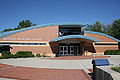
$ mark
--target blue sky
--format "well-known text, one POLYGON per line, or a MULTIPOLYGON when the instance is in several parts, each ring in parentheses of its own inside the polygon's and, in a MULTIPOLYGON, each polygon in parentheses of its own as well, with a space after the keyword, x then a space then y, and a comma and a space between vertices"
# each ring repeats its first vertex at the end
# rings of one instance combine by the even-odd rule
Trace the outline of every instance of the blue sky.
POLYGON ((0 0, 0 31, 4 29, 12 28, 17 27, 18 23, 23 20, 30 20, 34 23, 39 24, 45 24, 63 22, 80 22, 84 24, 86 23, 91 24, 95 23, 96 20, 101 22, 105 24, 113 23, 112 22, 113 20, 118 19, 120 18, 120 0, 0 0))

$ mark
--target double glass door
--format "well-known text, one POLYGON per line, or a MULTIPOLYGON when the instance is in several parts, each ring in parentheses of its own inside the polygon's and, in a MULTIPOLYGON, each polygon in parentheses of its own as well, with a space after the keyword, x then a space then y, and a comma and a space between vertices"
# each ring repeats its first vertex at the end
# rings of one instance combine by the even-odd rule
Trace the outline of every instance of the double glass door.
POLYGON ((75 46, 71 45, 69 46, 59 46, 59 51, 60 55, 79 55, 80 49, 80 47, 79 46, 75 46))
POLYGON ((79 46, 70 46, 70 54, 78 55, 79 53, 79 49, 80 51, 79 46))
POLYGON ((67 55, 68 53, 68 46, 60 46, 59 49, 60 54, 63 55, 67 55))

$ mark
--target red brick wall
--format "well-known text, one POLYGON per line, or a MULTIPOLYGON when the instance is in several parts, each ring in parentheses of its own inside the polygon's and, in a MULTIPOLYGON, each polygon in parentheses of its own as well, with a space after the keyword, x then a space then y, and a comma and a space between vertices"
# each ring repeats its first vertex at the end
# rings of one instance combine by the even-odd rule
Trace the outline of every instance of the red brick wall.
POLYGON ((90 33, 86 33, 83 35, 88 36, 94 38, 98 40, 101 40, 103 42, 115 42, 117 41, 113 40, 112 39, 101 35, 90 33))
POLYGON ((50 47, 51 46, 10 46, 12 47, 11 52, 12 54, 16 54, 17 51, 32 51, 33 54, 48 53, 50 54, 51 53, 52 55, 52 51, 50 47))
MULTIPOLYGON (((42 40, 33 40, 36 41, 49 41, 57 37, 58 27, 59 26, 49 26, 47 27, 42 27, 33 29, 20 32, 14 34, 4 37, 5 38, 13 38, 14 39, 14 38, 18 39, 19 37, 20 40, 12 40, 13 41, 34 41, 30 39, 36 38, 34 39, 39 38, 42 40), (20 39, 24 39, 23 38, 27 38, 31 40, 22 40, 20 39)), ((0 39, 0 41, 5 41, 1 39, 0 39)), ((10 40, 8 40, 8 41, 12 41, 10 40)), ((6 40, 6 41, 7 41, 7 40, 6 40)))
POLYGON ((96 52, 104 52, 106 50, 118 50, 118 46, 99 46, 101 47, 98 46, 96 47, 95 48, 96 52))
MULTIPOLYGON (((112 39, 101 35, 90 33, 85 33, 85 37, 86 36, 92 37, 98 40, 101 40, 103 42, 118 42, 114 40, 112 40, 112 39)), ((97 54, 98 53, 104 53, 105 50, 118 50, 118 46, 114 46, 110 45, 112 46, 94 46, 94 48, 97 54)))

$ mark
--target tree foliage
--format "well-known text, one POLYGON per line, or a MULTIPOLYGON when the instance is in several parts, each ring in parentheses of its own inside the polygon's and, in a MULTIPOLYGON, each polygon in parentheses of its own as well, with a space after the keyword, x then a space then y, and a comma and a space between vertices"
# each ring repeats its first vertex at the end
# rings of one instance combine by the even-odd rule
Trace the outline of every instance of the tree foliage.
POLYGON ((103 24, 98 21, 97 20, 94 24, 90 25, 88 25, 88 30, 90 31, 103 32, 103 24))
POLYGON ((120 40, 120 19, 116 19, 118 20, 114 20, 112 24, 105 25, 98 21, 97 21, 93 24, 91 25, 87 25, 89 26, 85 29, 84 30, 94 31, 97 32, 101 32, 107 34, 116 38, 120 40))
POLYGON ((109 29, 108 34, 120 40, 120 19, 116 19, 118 20, 114 20, 110 27, 107 29, 109 29))
POLYGON ((24 20, 20 22, 19 23, 18 27, 23 27, 24 28, 32 26, 32 22, 29 20, 24 20))
POLYGON ((4 32, 16 30, 29 27, 34 26, 38 25, 37 24, 33 24, 30 20, 23 20, 21 21, 20 21, 17 27, 12 29, 11 28, 9 29, 5 29, 2 31, 0 32, 4 32))

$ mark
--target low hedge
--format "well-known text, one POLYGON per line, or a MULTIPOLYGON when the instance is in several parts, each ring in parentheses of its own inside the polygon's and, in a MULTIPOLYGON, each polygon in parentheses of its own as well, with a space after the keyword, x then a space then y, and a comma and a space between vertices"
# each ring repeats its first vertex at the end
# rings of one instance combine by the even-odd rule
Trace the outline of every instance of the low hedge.
POLYGON ((11 52, 9 51, 5 51, 1 53, 3 54, 2 55, 1 60, 2 58, 5 59, 11 58, 11 52))
POLYGON ((2 55, 1 57, 0 55, 0 59, 3 59, 2 55))
POLYGON ((120 73, 120 67, 112 67, 111 69, 120 73))
MULTIPOLYGON (((11 54, 11 52, 9 51, 4 51, 3 53, 2 51, 2 56, 0 56, 0 59, 4 59, 15 58, 24 58, 31 57, 35 57, 34 53, 33 55, 31 51, 19 51, 15 54, 11 54)), ((36 54, 36 57, 51 57, 49 56, 48 56, 44 53, 43 55, 39 54, 36 54)))
POLYGON ((18 51, 14 56, 14 58, 24 58, 31 57, 35 57, 32 53, 31 51, 18 51))
POLYGON ((120 50, 107 50, 103 53, 106 55, 120 55, 120 50))

